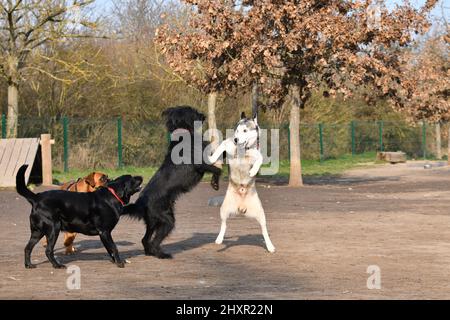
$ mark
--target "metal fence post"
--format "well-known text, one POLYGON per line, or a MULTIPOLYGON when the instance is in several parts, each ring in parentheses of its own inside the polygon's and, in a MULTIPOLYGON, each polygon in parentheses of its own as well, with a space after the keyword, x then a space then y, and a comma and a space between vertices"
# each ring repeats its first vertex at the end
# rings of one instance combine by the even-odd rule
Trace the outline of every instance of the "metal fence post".
POLYGON ((117 120, 117 127, 118 141, 117 145, 118 151, 118 167, 119 169, 123 167, 123 150, 122 131, 123 125, 121 116, 117 120))
POLYGON ((2 139, 6 139, 7 134, 6 121, 6 115, 4 114, 2 114, 1 121, 2 129, 1 133, 2 135, 2 139))
POLYGON ((321 122, 319 125, 319 134, 320 152, 320 162, 323 162, 324 158, 324 154, 323 137, 323 125, 321 122))
POLYGON ((425 120, 423 120, 422 125, 422 142, 423 154, 423 158, 426 159, 427 157, 427 151, 426 142, 427 144, 426 137, 426 124, 425 120))
POLYGON ((69 170, 69 166, 68 162, 69 154, 68 135, 68 119, 67 117, 63 117, 63 147, 64 149, 63 154, 64 168, 64 172, 68 172, 69 170))
POLYGON ((384 150, 383 140, 383 136, 384 122, 383 121, 379 121, 379 141, 380 151, 383 152, 384 150))
POLYGON ((354 155, 356 154, 355 133, 355 121, 351 121, 351 145, 352 155, 354 155))

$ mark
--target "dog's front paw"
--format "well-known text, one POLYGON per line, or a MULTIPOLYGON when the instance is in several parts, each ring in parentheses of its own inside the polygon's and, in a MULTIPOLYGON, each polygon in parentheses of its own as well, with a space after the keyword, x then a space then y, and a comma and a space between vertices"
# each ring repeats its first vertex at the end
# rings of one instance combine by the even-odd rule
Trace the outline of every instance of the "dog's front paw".
POLYGON ((60 264, 53 265, 53 268, 56 269, 66 269, 67 267, 65 265, 61 264, 60 264))
POLYGON ((72 246, 70 247, 66 247, 65 255, 74 255, 76 253, 76 249, 72 246))
POLYGON ((33 269, 37 268, 37 266, 33 264, 26 264, 25 267, 27 269, 33 269))
POLYGON ((116 263, 117 267, 121 268, 125 268, 125 262, 123 261, 119 261, 121 262, 116 263))
POLYGON ((251 178, 255 177, 257 175, 259 170, 256 168, 254 168, 250 170, 249 175, 251 178))
POLYGON ((220 177, 215 175, 214 174, 211 180, 211 185, 214 190, 218 191, 219 189, 219 181, 220 177))

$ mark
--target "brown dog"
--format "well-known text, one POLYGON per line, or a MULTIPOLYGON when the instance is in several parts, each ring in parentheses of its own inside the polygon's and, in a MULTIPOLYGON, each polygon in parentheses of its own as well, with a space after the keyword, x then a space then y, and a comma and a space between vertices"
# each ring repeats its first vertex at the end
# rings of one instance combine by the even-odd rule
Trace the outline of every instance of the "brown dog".
MULTIPOLYGON (((98 188, 106 185, 109 180, 107 175, 103 173, 99 172, 93 172, 84 178, 81 178, 76 181, 66 183, 61 186, 61 190, 73 192, 80 192, 84 193, 93 192, 98 188)), ((66 248, 66 254, 72 254, 75 252, 75 248, 72 246, 76 236, 76 233, 72 233, 66 232, 64 235, 64 245, 66 248)), ((47 242, 44 238, 44 247, 47 242)))

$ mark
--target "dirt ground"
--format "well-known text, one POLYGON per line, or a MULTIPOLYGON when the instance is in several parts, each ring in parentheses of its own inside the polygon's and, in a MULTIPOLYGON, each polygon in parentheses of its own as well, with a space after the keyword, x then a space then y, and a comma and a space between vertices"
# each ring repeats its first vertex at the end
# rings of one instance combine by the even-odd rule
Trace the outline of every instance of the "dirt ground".
POLYGON ((12 191, 0 191, 0 298, 7 299, 272 299, 450 299, 450 167, 444 167, 425 170, 422 163, 409 163, 395 166, 390 165, 354 170, 333 179, 311 180, 308 186, 298 189, 259 183, 259 193, 266 210, 269 232, 277 251, 274 255, 267 253, 256 221, 239 218, 229 219, 229 228, 223 245, 213 244, 219 228, 219 208, 206 206, 210 197, 223 194, 226 186, 223 182, 221 191, 215 193, 205 182, 177 203, 177 228, 165 243, 165 250, 174 254, 174 260, 161 260, 144 256, 140 241, 145 230, 142 223, 123 219, 114 231, 113 236, 123 257, 131 262, 122 270, 109 262, 105 250, 97 237, 78 236, 77 240, 78 254, 71 256, 62 255, 62 236, 58 243, 58 256, 63 263, 81 267, 81 290, 68 290, 65 283, 69 275, 63 270, 53 270, 45 257, 43 247, 38 244, 33 255, 33 261, 39 264, 37 269, 27 271, 23 265, 23 249, 29 237, 29 204, 12 191), (379 266, 381 273, 381 290, 367 289, 367 268, 371 265, 379 266))

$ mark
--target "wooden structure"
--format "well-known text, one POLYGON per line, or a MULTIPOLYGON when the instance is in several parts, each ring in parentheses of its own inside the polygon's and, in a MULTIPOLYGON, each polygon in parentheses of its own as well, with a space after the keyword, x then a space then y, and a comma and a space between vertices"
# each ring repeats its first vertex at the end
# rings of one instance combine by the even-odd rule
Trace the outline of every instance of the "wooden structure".
POLYGON ((22 165, 27 164, 29 165, 25 175, 27 184, 36 161, 39 149, 41 150, 42 168, 42 184, 47 186, 52 185, 52 173, 51 146, 54 142, 49 135, 42 135, 41 139, 37 138, 19 139, 0 139, 0 187, 4 188, 11 187, 15 187, 16 183, 16 176, 17 172, 22 165))
POLYGON ((16 175, 19 168, 24 164, 29 164, 29 168, 26 172, 26 181, 28 181, 32 168, 33 163, 34 163, 39 146, 39 139, 35 138, 29 139, 0 139, 0 187, 14 187, 16 184, 16 175))
POLYGON ((42 185, 46 186, 50 186, 53 184, 52 171, 51 145, 55 143, 55 141, 51 139, 51 135, 49 134, 44 134, 42 135, 41 136, 41 140, 40 145, 41 143, 42 165, 42 185))
POLYGON ((394 164, 397 163, 403 163, 407 161, 406 154, 403 152, 399 152, 378 152, 377 155, 377 160, 389 162, 394 164))

